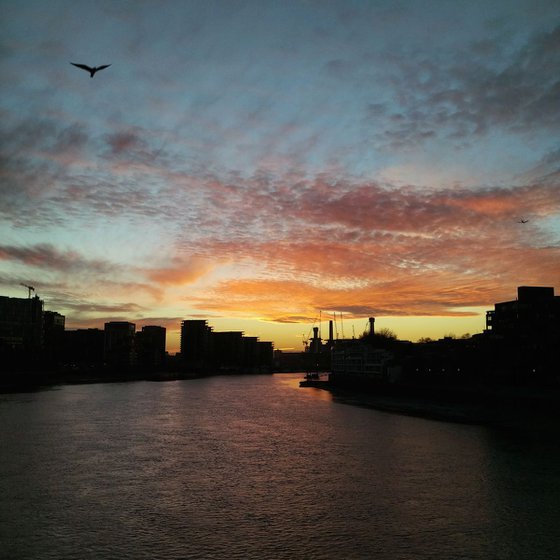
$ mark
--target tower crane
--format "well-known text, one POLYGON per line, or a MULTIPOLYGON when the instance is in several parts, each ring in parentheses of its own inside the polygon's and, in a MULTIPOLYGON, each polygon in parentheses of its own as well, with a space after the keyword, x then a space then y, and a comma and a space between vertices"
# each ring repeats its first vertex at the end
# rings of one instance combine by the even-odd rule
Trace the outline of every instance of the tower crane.
POLYGON ((28 291, 28 299, 32 298, 31 297, 31 293, 32 291, 35 292, 35 288, 33 286, 27 285, 23 283, 20 283, 20 285, 24 286, 28 291))

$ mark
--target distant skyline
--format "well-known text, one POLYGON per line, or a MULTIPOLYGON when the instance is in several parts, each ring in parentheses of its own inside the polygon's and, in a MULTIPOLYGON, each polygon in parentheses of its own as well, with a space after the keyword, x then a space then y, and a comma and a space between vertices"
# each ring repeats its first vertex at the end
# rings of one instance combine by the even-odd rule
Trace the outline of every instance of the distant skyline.
POLYGON ((0 295, 28 297, 20 283, 34 285, 46 308, 66 315, 68 328, 98 326, 115 319, 167 327, 169 351, 178 351, 180 320, 203 317, 218 331, 239 330, 285 349, 302 350, 302 340, 320 318, 344 317, 344 336, 361 335, 369 315, 404 339, 481 332, 485 313, 496 302, 515 299, 517 285, 560 286, 560 12, 557 1, 230 1, 0 1, 0 134, 0 295), (108 67, 93 77, 70 63, 108 67))

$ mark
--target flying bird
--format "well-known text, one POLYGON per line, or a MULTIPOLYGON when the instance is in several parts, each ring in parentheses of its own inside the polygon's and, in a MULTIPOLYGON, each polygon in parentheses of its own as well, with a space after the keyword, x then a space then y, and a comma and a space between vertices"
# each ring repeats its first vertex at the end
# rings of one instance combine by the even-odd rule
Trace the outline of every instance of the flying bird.
POLYGON ((530 220, 522 218, 518 221, 518 223, 523 224, 528 222, 530 220))
POLYGON ((109 67, 111 64, 99 66, 97 67, 90 67, 84 64, 70 63, 71 64, 77 67, 89 72, 90 74, 90 78, 93 78, 94 74, 98 71, 109 67))

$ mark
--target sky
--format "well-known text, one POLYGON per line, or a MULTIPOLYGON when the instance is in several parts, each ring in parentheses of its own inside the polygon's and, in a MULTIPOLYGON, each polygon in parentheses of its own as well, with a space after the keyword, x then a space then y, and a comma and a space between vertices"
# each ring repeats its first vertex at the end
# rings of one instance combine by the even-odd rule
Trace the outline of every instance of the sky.
POLYGON ((312 329, 335 317, 336 337, 360 336, 370 316, 403 339, 471 334, 485 329, 485 312, 497 302, 515 299, 519 285, 560 286, 560 7, 557 0, 453 1, 252 0, 132 1, 0 0, 0 295, 28 297, 24 284, 33 286, 47 308, 66 315, 66 328, 101 327, 111 319, 166 326, 169 352, 178 351, 180 320, 205 318, 216 331, 236 330, 274 342, 275 348, 299 351, 312 329), (92 77, 69 62, 111 66, 92 77))

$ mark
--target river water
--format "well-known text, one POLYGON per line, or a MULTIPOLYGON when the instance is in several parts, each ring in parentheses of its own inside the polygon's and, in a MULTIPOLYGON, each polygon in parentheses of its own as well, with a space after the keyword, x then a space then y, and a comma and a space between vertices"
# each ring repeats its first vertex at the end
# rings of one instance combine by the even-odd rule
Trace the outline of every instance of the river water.
POLYGON ((42 392, 0 395, 1 460, 0 467, 0 557, 8 559, 391 559, 548 559, 558 557, 560 549, 560 447, 557 442, 501 430, 413 418, 337 402, 325 391, 298 387, 299 375, 218 377, 158 383, 140 382, 66 386, 42 392))

